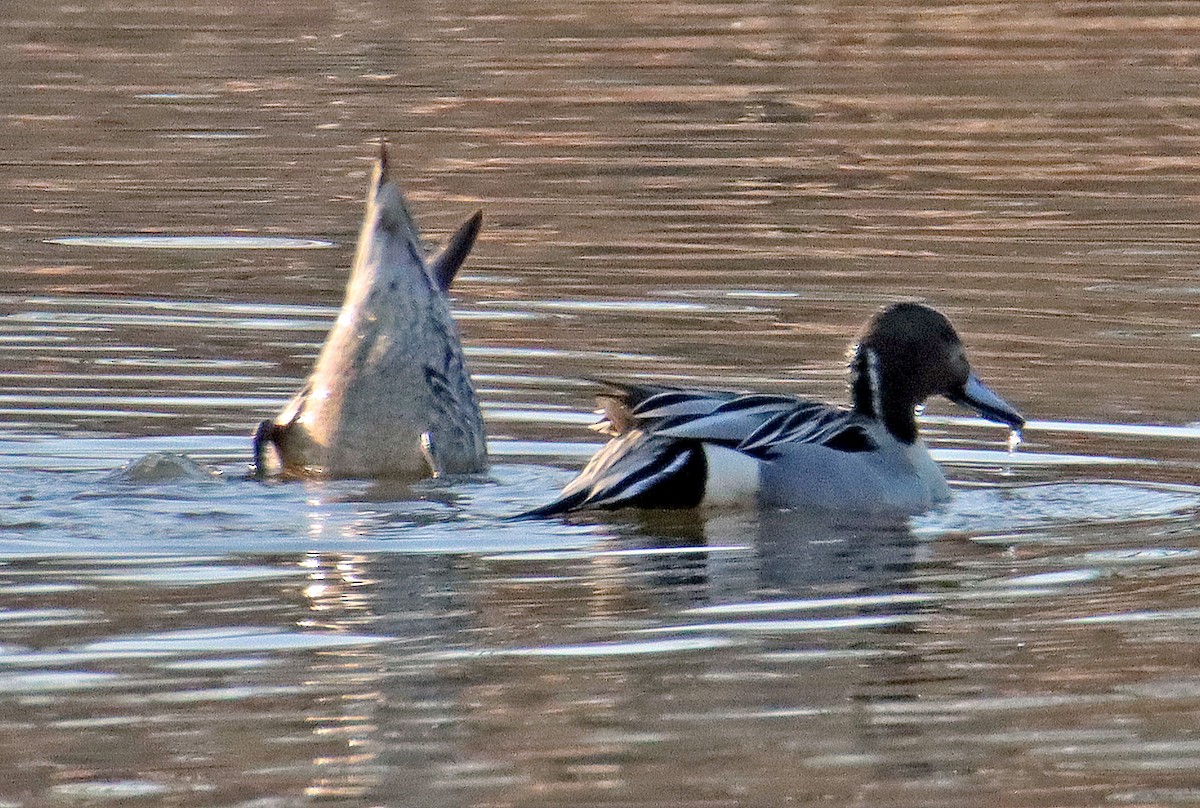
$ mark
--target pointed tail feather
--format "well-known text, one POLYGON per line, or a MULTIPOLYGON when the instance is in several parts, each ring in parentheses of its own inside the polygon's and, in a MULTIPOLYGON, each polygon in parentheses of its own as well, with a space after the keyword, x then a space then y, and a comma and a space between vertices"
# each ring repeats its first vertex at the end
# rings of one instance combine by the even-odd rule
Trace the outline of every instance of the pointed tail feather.
POLYGON ((453 280, 473 247, 481 227, 483 214, 481 210, 476 212, 457 229, 449 239, 445 248, 430 264, 430 273, 443 292, 448 291, 453 280))

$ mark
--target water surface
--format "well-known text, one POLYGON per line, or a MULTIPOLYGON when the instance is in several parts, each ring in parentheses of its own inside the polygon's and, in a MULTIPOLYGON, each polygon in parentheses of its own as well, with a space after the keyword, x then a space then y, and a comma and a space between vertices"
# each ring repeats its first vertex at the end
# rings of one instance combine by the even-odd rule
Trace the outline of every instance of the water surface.
POLYGON ((806 804, 1079 806, 1196 804, 1200 538, 1200 267, 1197 17, 1176 3, 551 3, 443 2, 403 11, 376 2, 151 5, 108 0, 84 5, 12 4, 0 54, 6 92, 0 272, 0 800, 3 804, 712 806, 806 804), (955 321, 981 374, 1032 419, 1015 454, 1005 432, 933 401, 923 427, 957 494, 950 506, 900 523, 825 520, 793 513, 621 514, 518 523, 504 517, 548 500, 592 452, 590 377, 609 377, 791 392, 840 401, 845 346, 876 307, 906 297, 930 300, 955 321), (252 426, 275 412, 302 380, 338 308, 376 139, 386 136, 417 216, 435 244, 476 208, 485 209, 484 235, 456 284, 454 305, 490 432, 493 467, 483 476, 406 485, 359 482, 263 484, 245 480, 252 426))

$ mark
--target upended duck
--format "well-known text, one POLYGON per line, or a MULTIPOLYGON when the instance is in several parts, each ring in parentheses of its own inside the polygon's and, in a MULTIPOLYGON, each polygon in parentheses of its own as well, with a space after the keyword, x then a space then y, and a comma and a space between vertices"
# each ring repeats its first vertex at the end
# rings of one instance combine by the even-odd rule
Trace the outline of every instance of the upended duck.
POLYGON ((255 473, 348 478, 418 478, 483 470, 487 463, 483 423, 447 298, 449 286, 473 245, 483 216, 477 211, 450 239, 443 253, 427 261, 421 239, 401 191, 390 179, 385 144, 374 170, 344 301, 306 383, 274 420, 261 422, 254 439, 255 473))
POLYGON ((849 352, 850 407, 846 409, 789 396, 686 389, 648 384, 611 384, 600 400, 605 420, 592 427, 613 437, 553 501, 524 515, 543 516, 590 508, 689 508, 708 505, 756 504, 761 506, 863 513, 918 513, 950 498, 948 483, 917 433, 916 408, 932 395, 941 395, 987 419, 1019 430, 1025 419, 973 373, 958 335, 946 316, 923 304, 906 302, 887 306, 872 317, 849 352))

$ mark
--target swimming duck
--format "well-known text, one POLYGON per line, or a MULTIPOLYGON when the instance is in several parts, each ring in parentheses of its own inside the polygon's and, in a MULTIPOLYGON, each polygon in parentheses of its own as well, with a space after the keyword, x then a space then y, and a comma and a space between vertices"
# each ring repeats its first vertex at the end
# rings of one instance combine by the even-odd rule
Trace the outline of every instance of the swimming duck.
POLYGON ((257 475, 280 470, 285 476, 323 476, 345 478, 416 478, 479 471, 487 465, 483 423, 448 302, 448 288, 474 243, 483 214, 477 212, 451 237, 443 253, 429 261, 402 193, 390 179, 385 143, 374 170, 343 306, 321 349, 308 380, 274 420, 260 423, 253 443, 257 475))
POLYGON ((946 480, 918 435, 915 409, 933 394, 973 409, 984 418, 1019 430, 1025 419, 973 374, 960 339, 946 316, 923 304, 906 302, 887 306, 872 317, 849 352, 851 406, 846 409, 784 395, 697 390, 647 384, 610 384, 599 400, 606 420, 592 427, 613 437, 554 501, 525 515, 542 516, 589 508, 688 508, 706 505, 758 504, 762 506, 867 513, 918 513, 951 497, 946 480))

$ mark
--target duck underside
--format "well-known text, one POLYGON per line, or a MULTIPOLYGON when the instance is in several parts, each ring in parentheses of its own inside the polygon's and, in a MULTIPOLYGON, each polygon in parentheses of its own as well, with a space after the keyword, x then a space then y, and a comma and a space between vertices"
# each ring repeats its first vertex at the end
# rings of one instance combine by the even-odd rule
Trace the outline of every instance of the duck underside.
POLYGON ((416 478, 482 471, 487 465, 483 423, 460 360, 450 364, 461 369, 449 374, 446 368, 414 367, 408 356, 389 357, 385 354, 373 357, 378 361, 361 366, 339 362, 320 363, 307 385, 275 420, 261 424, 255 438, 255 457, 260 476, 272 468, 289 477, 319 476, 339 478, 416 478))
POLYGON ((274 420, 260 424, 254 439, 254 457, 259 477, 277 470, 286 476, 374 477, 413 478, 479 471, 486 467, 486 446, 482 421, 445 291, 472 247, 481 221, 477 212, 453 235, 442 254, 429 261, 400 189, 387 178, 386 151, 376 167, 343 304, 305 385, 274 420))

